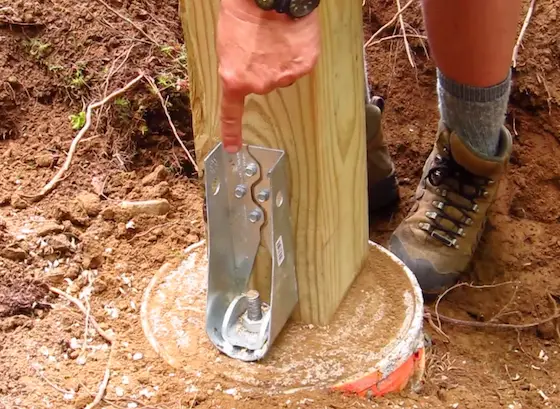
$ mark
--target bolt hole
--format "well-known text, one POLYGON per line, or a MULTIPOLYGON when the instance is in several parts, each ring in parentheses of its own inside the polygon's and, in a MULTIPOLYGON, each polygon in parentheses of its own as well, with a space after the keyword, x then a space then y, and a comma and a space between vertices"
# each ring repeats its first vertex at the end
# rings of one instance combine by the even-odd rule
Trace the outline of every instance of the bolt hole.
POLYGON ((276 206, 279 207, 283 204, 283 200, 284 200, 282 193, 283 192, 278 192, 276 196, 276 206))
POLYGON ((211 184, 211 191, 213 195, 217 195, 220 189, 220 182, 218 178, 214 178, 211 184))

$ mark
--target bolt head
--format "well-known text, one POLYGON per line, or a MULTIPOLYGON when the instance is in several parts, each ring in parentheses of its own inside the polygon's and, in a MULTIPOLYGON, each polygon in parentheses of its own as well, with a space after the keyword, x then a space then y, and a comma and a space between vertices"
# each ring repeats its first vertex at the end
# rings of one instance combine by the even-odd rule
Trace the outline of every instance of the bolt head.
POLYGON ((260 209, 256 209, 251 212, 248 217, 250 222, 255 223, 261 220, 262 216, 262 211, 261 213, 260 209))
POLYGON ((249 177, 250 177, 254 176, 257 172, 258 169, 256 164, 252 163, 251 163, 249 164, 248 164, 245 170, 245 175, 249 177))
POLYGON ((261 190, 257 195, 257 200, 261 203, 266 202, 270 197, 270 191, 268 190, 261 190))
POLYGON ((235 197, 239 199, 245 196, 247 189, 244 185, 239 185, 235 187, 234 193, 235 197))

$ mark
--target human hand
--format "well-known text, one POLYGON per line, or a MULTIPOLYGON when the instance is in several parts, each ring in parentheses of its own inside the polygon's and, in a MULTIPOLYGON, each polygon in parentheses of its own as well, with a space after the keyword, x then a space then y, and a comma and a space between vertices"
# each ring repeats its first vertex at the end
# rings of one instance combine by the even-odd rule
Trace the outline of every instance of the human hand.
POLYGON ((217 28, 217 49, 219 64, 219 73, 222 89, 221 111, 220 115, 222 140, 226 151, 234 153, 240 149, 242 142, 242 121, 245 97, 251 93, 266 94, 277 88, 288 86, 311 71, 316 63, 320 52, 320 24, 317 10, 302 19, 294 20, 287 16, 273 11, 263 11, 251 0, 222 0, 217 28))

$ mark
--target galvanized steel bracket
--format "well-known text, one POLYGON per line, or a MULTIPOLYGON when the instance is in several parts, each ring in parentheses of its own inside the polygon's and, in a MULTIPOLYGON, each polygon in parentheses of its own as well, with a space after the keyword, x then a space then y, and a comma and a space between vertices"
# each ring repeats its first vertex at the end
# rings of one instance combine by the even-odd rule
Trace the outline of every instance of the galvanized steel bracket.
POLYGON ((288 196, 287 163, 284 151, 245 144, 237 154, 228 154, 221 143, 209 153, 205 160, 205 172, 209 266, 206 315, 206 331, 211 341, 220 351, 233 358, 245 361, 255 361, 264 357, 288 320, 298 300, 293 244, 293 237, 288 196), (248 287, 261 238, 270 254, 272 261, 270 304, 262 303, 257 293, 248 287))

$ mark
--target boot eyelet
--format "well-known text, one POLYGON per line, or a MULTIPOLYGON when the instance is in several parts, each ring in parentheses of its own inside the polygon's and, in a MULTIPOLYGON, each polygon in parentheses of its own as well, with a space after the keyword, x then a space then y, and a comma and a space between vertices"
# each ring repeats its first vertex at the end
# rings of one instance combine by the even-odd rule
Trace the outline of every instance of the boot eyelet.
POLYGON ((472 211, 476 213, 480 212, 479 211, 479 206, 476 204, 475 203, 472 207, 472 211))
POLYGON ((425 214, 427 218, 434 220, 436 220, 437 216, 438 216, 437 212, 435 212, 427 211, 425 214))
POLYGON ((435 207, 441 210, 443 210, 445 205, 443 202, 434 201, 433 200, 432 205, 435 207))

